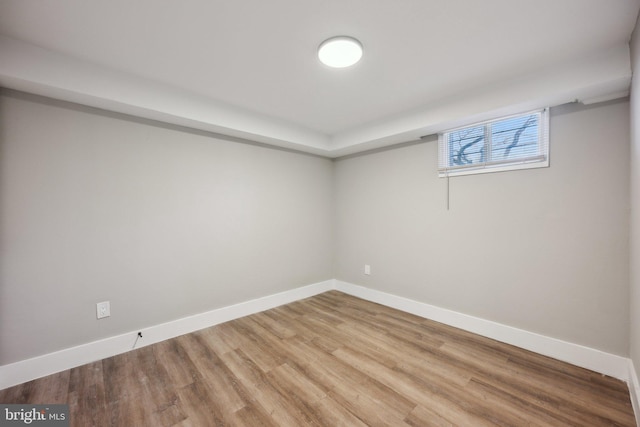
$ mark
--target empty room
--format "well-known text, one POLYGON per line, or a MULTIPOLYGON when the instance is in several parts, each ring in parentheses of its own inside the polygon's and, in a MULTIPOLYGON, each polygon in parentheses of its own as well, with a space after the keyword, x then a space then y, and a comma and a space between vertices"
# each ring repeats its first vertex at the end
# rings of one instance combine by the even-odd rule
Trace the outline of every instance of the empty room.
POLYGON ((640 0, 350 0, 304 1, 0 0, 0 425, 119 426, 636 426, 640 421, 640 81, 640 0))

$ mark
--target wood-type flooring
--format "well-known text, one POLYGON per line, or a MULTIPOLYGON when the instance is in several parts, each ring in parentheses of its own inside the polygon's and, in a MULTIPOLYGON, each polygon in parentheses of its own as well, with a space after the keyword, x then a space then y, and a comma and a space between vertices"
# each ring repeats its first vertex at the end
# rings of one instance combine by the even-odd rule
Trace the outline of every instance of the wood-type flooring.
POLYGON ((377 426, 635 426, 628 388, 624 382, 467 332, 337 292, 333 291, 195 332, 0 391, 0 403, 69 404, 72 426, 377 426))

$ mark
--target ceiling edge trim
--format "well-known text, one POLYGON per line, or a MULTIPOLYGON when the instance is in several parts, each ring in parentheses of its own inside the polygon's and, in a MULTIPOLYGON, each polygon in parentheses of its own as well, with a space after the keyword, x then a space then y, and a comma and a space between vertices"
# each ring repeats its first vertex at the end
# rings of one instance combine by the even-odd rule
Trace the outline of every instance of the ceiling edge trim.
POLYGON ((244 139, 279 147, 334 158, 403 143, 450 128, 519 112, 558 105, 577 100, 591 101, 610 98, 614 94, 625 94, 630 89, 631 73, 629 46, 625 44, 540 70, 533 73, 457 95, 396 118, 377 122, 330 136, 274 118, 248 111, 173 87, 107 68, 14 39, 0 35, 0 86, 12 89, 167 123, 244 139))
POLYGON ((329 136, 274 118, 248 111, 173 87, 107 68, 14 39, 0 35, 0 86, 12 89, 130 115, 227 135, 285 148, 298 150, 328 157, 329 136))
POLYGON ((628 92, 632 76, 628 45, 623 45, 573 60, 504 82, 460 94, 419 110, 407 113, 401 117, 375 123, 335 135, 331 144, 331 155, 337 157, 417 139, 423 136, 433 134, 448 129, 511 114, 519 113, 540 108, 551 107, 578 100, 612 99, 611 96, 622 97, 628 92))

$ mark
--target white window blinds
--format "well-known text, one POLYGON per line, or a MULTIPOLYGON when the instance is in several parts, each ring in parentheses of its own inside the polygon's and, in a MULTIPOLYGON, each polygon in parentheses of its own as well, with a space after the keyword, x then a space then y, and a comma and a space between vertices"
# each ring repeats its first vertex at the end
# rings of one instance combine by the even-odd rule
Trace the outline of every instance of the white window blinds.
POLYGON ((549 165, 548 128, 548 109, 506 117, 444 132, 439 134, 439 164, 438 169, 440 177, 536 167, 545 167, 549 165))

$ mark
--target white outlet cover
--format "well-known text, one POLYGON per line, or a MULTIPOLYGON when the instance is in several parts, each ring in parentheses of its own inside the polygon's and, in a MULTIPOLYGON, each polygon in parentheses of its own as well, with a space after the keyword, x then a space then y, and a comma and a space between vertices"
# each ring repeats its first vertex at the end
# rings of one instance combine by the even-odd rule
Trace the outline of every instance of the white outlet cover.
POLYGON ((98 319, 104 318, 110 316, 110 302, 108 301, 104 301, 106 302, 101 302, 96 304, 97 318, 98 319))
POLYGON ((370 265, 365 265, 364 268, 364 274, 366 275, 370 275, 371 273, 371 269, 370 265))

